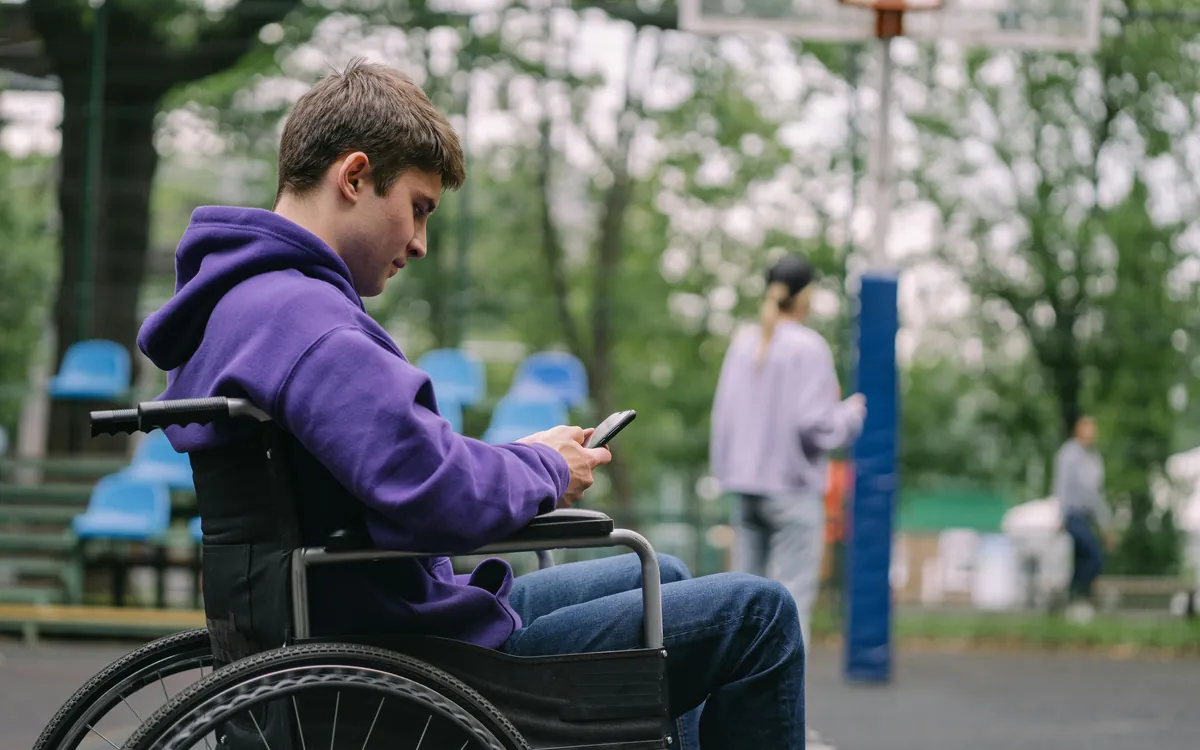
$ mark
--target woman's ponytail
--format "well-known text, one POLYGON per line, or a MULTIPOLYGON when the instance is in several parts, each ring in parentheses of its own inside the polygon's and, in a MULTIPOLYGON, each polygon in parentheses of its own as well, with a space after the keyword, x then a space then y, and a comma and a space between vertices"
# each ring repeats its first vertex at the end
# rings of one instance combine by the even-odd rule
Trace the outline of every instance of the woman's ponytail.
POLYGON ((761 364, 766 354, 776 326, 780 317, 782 307, 786 302, 789 296, 788 286, 782 282, 773 282, 768 287, 760 311, 761 336, 757 356, 757 362, 761 364))
POLYGON ((806 312, 809 296, 811 292, 810 285, 814 279, 814 271, 804 258, 794 255, 788 255, 778 260, 767 273, 767 288, 760 311, 761 337, 756 361, 760 366, 765 358, 778 322, 784 314, 792 311, 799 299, 806 312))

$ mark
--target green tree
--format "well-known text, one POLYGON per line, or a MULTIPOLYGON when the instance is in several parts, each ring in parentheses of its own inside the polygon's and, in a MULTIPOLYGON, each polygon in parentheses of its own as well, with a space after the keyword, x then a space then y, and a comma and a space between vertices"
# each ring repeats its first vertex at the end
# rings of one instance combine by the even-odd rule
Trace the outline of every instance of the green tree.
MULTIPOLYGON (((81 335, 115 340, 133 349, 139 323, 137 301, 147 259, 151 186, 159 161, 154 139, 156 118, 162 98, 175 86, 204 78, 228 68, 258 43, 260 30, 296 8, 300 0, 260 0, 236 3, 221 11, 201 12, 196 4, 182 0, 109 0, 98 9, 83 0, 27 0, 24 8, 41 39, 43 50, 60 82, 64 103, 58 203, 60 217, 60 274, 54 314, 59 359, 66 347, 81 335)), ((51 446, 56 448, 72 431, 66 428, 68 411, 56 408, 51 446)))
POLYGON ((53 195, 48 187, 53 166, 49 160, 37 157, 15 158, 0 150, 0 189, 6 198, 0 204, 0 260, 0 425, 15 437, 21 401, 25 395, 28 370, 42 335, 42 327, 55 271, 53 245, 48 231, 51 225, 53 195))
POLYGON ((1169 403, 1171 390, 1183 381, 1186 364, 1171 338, 1194 323, 1194 291, 1182 291, 1177 275, 1187 272, 1186 217, 1195 200, 1182 139, 1196 125, 1189 103, 1200 86, 1190 55, 1190 31, 1123 21, 1106 34, 1101 50, 1093 56, 994 53, 971 56, 962 67, 967 85, 930 90, 930 108, 915 119, 924 127, 925 148, 919 178, 942 215, 941 257, 958 270, 974 297, 977 319, 998 357, 1030 356, 1039 372, 1025 375, 1026 389, 1010 396, 1031 405, 1048 395, 1055 406, 1053 423, 1027 413, 1010 426, 1042 444, 1046 461, 1081 413, 1092 412, 1100 418, 1112 500, 1129 511, 1131 524, 1120 565, 1133 571, 1169 567, 1173 553, 1149 551, 1174 548, 1168 530, 1163 544, 1148 542, 1158 521, 1150 499, 1149 480, 1170 454, 1178 413, 1169 403))

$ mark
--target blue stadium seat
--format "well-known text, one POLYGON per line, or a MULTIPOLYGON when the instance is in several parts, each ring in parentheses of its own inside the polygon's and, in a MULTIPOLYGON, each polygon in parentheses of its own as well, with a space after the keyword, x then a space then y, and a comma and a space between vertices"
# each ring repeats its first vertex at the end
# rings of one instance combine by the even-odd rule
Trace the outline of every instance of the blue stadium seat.
POLYGON ((94 487, 86 512, 73 518, 72 526, 77 539, 113 539, 135 541, 152 541, 167 530, 170 519, 170 496, 168 488, 162 483, 146 481, 127 476, 123 472, 104 477, 94 487))
POLYGON ((566 407, 561 401, 543 398, 528 398, 511 394, 500 400, 493 412, 489 427, 483 438, 486 443, 497 444, 508 443, 537 432, 567 423, 569 417, 566 407))
POLYGON ((454 431, 459 434, 463 434, 463 412, 462 405, 456 401, 449 399, 443 399, 439 397, 437 400, 438 409, 441 415, 450 422, 454 431))
POLYGON ((531 396, 537 394, 552 393, 568 406, 577 406, 588 398, 588 380, 586 370, 582 362, 575 356, 565 352, 543 351, 529 355, 518 367, 509 393, 514 395, 531 396))
POLYGON ((48 391, 51 397, 58 399, 96 400, 120 400, 128 393, 131 383, 131 366, 129 353, 123 346, 112 341, 98 339, 78 342, 71 345, 65 353, 59 371, 50 382, 48 391))
POLYGON ((194 490, 190 461, 187 454, 177 453, 162 430, 154 430, 145 435, 137 447, 131 464, 123 473, 133 478, 151 482, 160 482, 166 484, 169 489, 194 490))
POLYGON ((188 529, 189 535, 193 542, 199 544, 202 540, 202 533, 201 518, 197 516, 189 520, 188 529))
POLYGON ((486 397, 486 373, 483 363, 475 357, 459 349, 437 349, 426 353, 417 361, 416 366, 428 374, 432 380, 435 394, 439 404, 450 400, 468 406, 481 402, 486 397))

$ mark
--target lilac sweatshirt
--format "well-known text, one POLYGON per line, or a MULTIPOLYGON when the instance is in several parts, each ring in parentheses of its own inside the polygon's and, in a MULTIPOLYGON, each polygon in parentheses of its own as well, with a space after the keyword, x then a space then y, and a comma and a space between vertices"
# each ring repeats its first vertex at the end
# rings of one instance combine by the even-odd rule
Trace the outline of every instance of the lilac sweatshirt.
POLYGON ((753 494, 824 493, 829 452, 847 446, 862 430, 861 419, 841 400, 832 354, 826 341, 813 330, 791 320, 778 321, 762 365, 756 361, 761 335, 760 326, 745 326, 734 336, 724 360, 711 414, 710 468, 726 492, 753 494))
MULTIPOLYGON (((377 547, 396 550, 463 552, 503 538, 526 525, 535 515, 552 510, 567 487, 570 475, 565 460, 549 446, 491 445, 456 434, 438 413, 430 378, 409 363, 390 337, 365 311, 343 260, 315 235, 275 213, 259 209, 204 207, 197 209, 177 249, 175 297, 145 321, 138 338, 139 348, 169 376, 163 399, 219 396, 248 398, 296 438, 364 507, 369 532, 377 547)), ((401 575, 393 571, 357 588, 375 602, 363 603, 367 610, 396 619, 395 625, 497 648, 522 623, 507 602, 513 571, 501 559, 482 562, 476 574, 455 576, 447 559, 407 560, 401 575)), ((167 429, 171 443, 181 452, 221 444, 226 435, 210 426, 167 429)))

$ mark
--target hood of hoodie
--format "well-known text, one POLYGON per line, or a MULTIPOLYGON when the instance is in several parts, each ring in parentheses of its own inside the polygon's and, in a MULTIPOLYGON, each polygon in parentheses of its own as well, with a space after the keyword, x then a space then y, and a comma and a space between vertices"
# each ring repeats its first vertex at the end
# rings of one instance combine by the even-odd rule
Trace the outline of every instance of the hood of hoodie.
POLYGON ((287 269, 296 270, 332 285, 362 310, 363 302, 355 290, 349 270, 343 260, 320 238, 297 224, 273 212, 262 209, 225 207, 202 207, 196 209, 177 249, 175 262, 176 284, 174 296, 167 304, 146 319, 138 335, 138 347, 159 368, 166 371, 174 370, 187 361, 199 346, 210 316, 221 298, 237 285, 254 276, 287 269))

